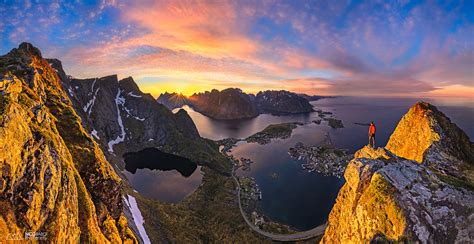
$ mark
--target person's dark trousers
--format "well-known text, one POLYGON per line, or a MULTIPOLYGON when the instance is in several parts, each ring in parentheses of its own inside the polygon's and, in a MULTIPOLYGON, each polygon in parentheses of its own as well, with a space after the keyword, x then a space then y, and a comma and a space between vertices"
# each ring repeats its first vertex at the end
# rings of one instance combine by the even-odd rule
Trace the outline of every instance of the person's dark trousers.
POLYGON ((371 134, 370 136, 369 134, 369 145, 373 148, 375 148, 375 134, 371 134))

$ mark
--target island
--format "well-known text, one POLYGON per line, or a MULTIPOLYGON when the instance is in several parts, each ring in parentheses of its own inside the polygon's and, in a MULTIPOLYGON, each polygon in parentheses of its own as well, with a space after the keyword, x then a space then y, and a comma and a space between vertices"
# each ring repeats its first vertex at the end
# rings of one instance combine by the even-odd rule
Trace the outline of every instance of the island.
POLYGON ((316 172, 328 176, 332 176, 341 177, 349 161, 353 158, 353 154, 348 154, 347 151, 326 145, 318 146, 306 146, 300 142, 293 147, 289 149, 288 154, 295 160, 302 162, 301 165, 303 169, 309 172, 316 172))

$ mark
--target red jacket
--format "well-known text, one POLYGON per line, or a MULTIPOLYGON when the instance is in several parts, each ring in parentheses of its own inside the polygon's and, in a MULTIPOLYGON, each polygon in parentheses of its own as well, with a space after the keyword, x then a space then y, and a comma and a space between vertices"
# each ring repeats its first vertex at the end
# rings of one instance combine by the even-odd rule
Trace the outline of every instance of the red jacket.
POLYGON ((376 132, 376 128, 374 124, 371 124, 369 128, 369 133, 370 135, 374 135, 376 132))

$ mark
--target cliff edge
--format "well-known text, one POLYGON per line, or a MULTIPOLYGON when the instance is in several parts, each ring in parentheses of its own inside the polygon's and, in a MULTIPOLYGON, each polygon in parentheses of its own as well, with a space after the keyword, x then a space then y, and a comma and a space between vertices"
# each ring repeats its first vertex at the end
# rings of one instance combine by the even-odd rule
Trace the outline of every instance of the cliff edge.
POLYGON ((339 192, 336 202, 330 214, 326 231, 321 242, 328 243, 366 242, 375 241, 418 241, 424 243, 458 243, 471 242, 474 238, 474 228, 471 223, 474 219, 474 194, 469 174, 472 164, 473 148, 468 136, 432 105, 422 102, 414 105, 401 120, 386 147, 374 149, 367 146, 357 152, 347 167, 344 175, 346 182, 339 192))
POLYGON ((137 243, 137 239, 128 227, 123 213, 122 192, 122 182, 106 160, 100 148, 82 126, 80 117, 76 113, 71 102, 61 85, 61 80, 56 71, 41 55, 40 51, 28 43, 23 43, 18 47, 0 58, 0 166, 0 241, 27 238, 26 232, 38 233, 49 242, 128 243, 137 243))

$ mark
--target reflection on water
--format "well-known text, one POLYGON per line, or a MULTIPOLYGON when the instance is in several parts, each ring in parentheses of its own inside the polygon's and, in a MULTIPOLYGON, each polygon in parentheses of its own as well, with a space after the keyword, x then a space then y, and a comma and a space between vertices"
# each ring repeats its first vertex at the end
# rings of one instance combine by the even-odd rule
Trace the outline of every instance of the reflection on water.
MULTIPOLYGON (((276 124, 296 121, 307 122, 311 122, 310 118, 310 114, 299 114, 284 116, 277 116, 269 114, 263 114, 254 118, 234 120, 218 120, 210 118, 195 111, 190 106, 184 106, 183 109, 185 109, 193 120, 201 136, 207 138, 214 140, 218 140, 231 137, 238 138, 245 138, 264 129, 268 124, 276 124)), ((176 113, 180 108, 172 110, 176 113)))
MULTIPOLYGON (((252 119, 232 121, 222 121, 209 118, 194 111, 190 107, 185 107, 198 128, 201 136, 213 139, 219 139, 231 137, 244 138, 260 131, 268 125, 286 122, 302 122, 306 124, 295 129, 291 137, 285 140, 277 140, 267 145, 249 144, 240 144, 232 150, 232 154, 237 158, 243 157, 252 159, 251 172, 237 171, 239 175, 253 176, 263 193, 262 212, 274 220, 304 230, 309 229, 325 222, 344 180, 333 177, 328 177, 302 170, 299 163, 291 159, 287 153, 289 147, 294 146, 298 141, 307 144, 320 145, 324 143, 325 135, 329 134, 335 146, 354 152, 368 143, 367 135, 368 127, 354 123, 368 124, 372 120, 377 126, 377 146, 384 146, 401 118, 417 100, 413 99, 399 99, 342 97, 332 99, 323 99, 311 103, 317 108, 334 113, 335 117, 342 120, 345 128, 339 129, 331 129, 324 120, 320 126, 310 122, 318 118, 318 114, 314 113, 285 116, 261 115, 252 119)), ((468 101, 457 102, 452 100, 426 100, 436 106, 449 117, 472 138, 474 137, 474 106, 468 101)))
POLYGON ((126 166, 124 173, 128 179, 133 188, 145 196, 166 202, 175 203, 180 201, 193 192, 201 183, 202 179, 201 168, 191 161, 185 158, 163 152, 155 148, 147 148, 141 151, 128 153, 123 155, 126 166))

